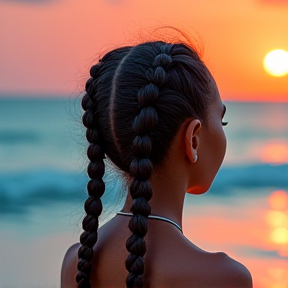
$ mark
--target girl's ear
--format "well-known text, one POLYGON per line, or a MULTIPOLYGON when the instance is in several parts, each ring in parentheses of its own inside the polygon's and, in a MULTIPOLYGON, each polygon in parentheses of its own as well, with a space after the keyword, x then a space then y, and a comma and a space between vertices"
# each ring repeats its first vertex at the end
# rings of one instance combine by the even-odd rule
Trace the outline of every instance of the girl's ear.
POLYGON ((197 160, 197 156, 198 158, 197 152, 199 145, 199 132, 201 128, 201 123, 199 119, 196 119, 192 120, 187 128, 185 136, 185 147, 186 155, 190 161, 191 163, 195 163, 197 160))

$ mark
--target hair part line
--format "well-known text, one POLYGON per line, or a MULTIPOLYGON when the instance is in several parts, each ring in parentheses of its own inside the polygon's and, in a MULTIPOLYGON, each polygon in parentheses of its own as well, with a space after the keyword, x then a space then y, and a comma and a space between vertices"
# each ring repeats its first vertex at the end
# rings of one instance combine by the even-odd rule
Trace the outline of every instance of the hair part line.
POLYGON ((121 155, 121 151, 120 146, 118 143, 118 140, 115 134, 114 127, 114 122, 113 113, 115 96, 116 88, 116 81, 119 74, 122 66, 125 61, 131 53, 133 49, 133 46, 130 51, 124 56, 115 71, 115 73, 112 82, 112 86, 109 104, 109 116, 111 131, 112 138, 116 148, 119 153, 119 155, 121 155))

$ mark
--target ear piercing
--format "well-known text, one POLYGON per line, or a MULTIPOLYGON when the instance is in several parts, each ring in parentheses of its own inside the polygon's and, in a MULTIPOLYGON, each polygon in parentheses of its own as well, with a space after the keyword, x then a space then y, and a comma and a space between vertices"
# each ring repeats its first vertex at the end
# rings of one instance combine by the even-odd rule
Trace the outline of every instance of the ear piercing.
POLYGON ((193 160, 194 162, 192 163, 196 163, 198 158, 197 154, 194 154, 193 156, 193 160))

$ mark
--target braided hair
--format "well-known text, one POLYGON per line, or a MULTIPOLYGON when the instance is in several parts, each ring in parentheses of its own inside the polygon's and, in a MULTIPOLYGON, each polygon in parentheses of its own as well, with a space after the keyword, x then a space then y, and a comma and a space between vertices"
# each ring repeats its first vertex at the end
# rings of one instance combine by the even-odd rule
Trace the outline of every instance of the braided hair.
POLYGON ((80 243, 83 245, 79 248, 78 255, 79 260, 77 267, 79 271, 77 275, 76 280, 79 285, 78 288, 83 288, 90 287, 91 262, 93 255, 93 247, 97 240, 98 236, 97 232, 99 224, 98 218, 102 211, 102 203, 100 198, 104 193, 105 189, 105 185, 102 179, 105 170, 104 163, 104 152, 100 144, 100 141, 97 129, 95 117, 96 105, 91 99, 92 91, 96 86, 94 81, 96 81, 97 70, 99 70, 100 64, 93 66, 90 73, 93 78, 90 78, 87 82, 85 87, 86 93, 82 99, 82 107, 85 112, 82 118, 83 124, 87 127, 86 136, 88 142, 90 143, 87 152, 88 159, 91 161, 88 166, 87 170, 88 176, 92 179, 87 183, 88 198, 85 202, 84 208, 87 214, 83 220, 82 225, 84 231, 80 237, 80 243))
POLYGON ((93 257, 93 246, 97 243, 98 235, 99 217, 102 211, 102 205, 101 198, 105 191, 105 184, 102 179, 105 171, 105 167, 103 159, 105 158, 104 151, 98 129, 97 116, 97 105, 95 99, 97 95, 99 77, 102 64, 109 55, 114 53, 112 52, 106 55, 99 63, 91 67, 90 71, 91 79, 90 77, 86 83, 85 88, 86 93, 81 100, 82 107, 85 112, 82 117, 83 125, 87 128, 86 133, 86 138, 89 143, 87 151, 87 156, 90 162, 87 168, 87 173, 90 179, 87 185, 87 189, 89 197, 85 202, 84 207, 86 214, 82 222, 82 227, 84 231, 80 237, 80 241, 81 245, 78 251, 78 257, 79 261, 77 266, 78 272, 76 279, 79 288, 90 288, 91 261, 93 257))
POLYGON ((134 158, 131 163, 130 168, 130 174, 133 178, 130 185, 130 193, 133 199, 131 210, 133 216, 129 223, 129 228, 133 234, 128 239, 126 243, 127 249, 130 253, 126 261, 126 268, 129 272, 126 282, 127 288, 142 287, 142 280, 140 277, 144 272, 144 262, 143 257, 146 251, 146 244, 144 238, 147 232, 147 218, 151 212, 151 208, 148 202, 151 198, 153 193, 149 179, 153 172, 153 164, 149 158, 152 148, 152 142, 149 136, 153 130, 158 121, 158 117, 157 110, 153 107, 159 96, 159 89, 166 81, 166 73, 165 69, 169 69, 169 65, 172 61, 171 56, 161 53, 155 57, 153 64, 153 68, 149 68, 146 73, 148 84, 140 89, 137 96, 138 102, 141 108, 140 112, 136 117, 133 123, 133 130, 137 136, 133 139, 132 149, 134 154, 134 158))
POLYGON ((142 287, 144 282, 144 256, 146 252, 145 236, 148 230, 147 219, 151 211, 149 201, 153 194, 153 189, 149 180, 153 172, 153 167, 161 164, 165 159, 173 139, 182 123, 188 118, 196 117, 204 121, 207 109, 212 100, 210 90, 211 74, 198 55, 192 48, 182 43, 174 44, 158 41, 143 43, 133 47, 124 47, 113 50, 106 54, 99 63, 91 68, 90 73, 92 77, 86 82, 86 93, 82 100, 82 106, 85 112, 82 119, 84 125, 87 129, 86 137, 89 143, 87 154, 90 161, 87 172, 91 179, 88 183, 87 188, 89 196, 84 205, 87 214, 82 222, 84 231, 80 237, 81 246, 78 252, 78 272, 76 280, 80 288, 90 288, 91 261, 93 256, 93 247, 97 240, 98 218, 102 210, 101 197, 105 190, 105 185, 102 179, 104 172, 104 160, 105 156, 129 176, 129 191, 133 200, 131 210, 133 214, 128 226, 132 234, 127 240, 126 247, 129 253, 125 263, 128 274, 126 281, 127 288, 142 287))

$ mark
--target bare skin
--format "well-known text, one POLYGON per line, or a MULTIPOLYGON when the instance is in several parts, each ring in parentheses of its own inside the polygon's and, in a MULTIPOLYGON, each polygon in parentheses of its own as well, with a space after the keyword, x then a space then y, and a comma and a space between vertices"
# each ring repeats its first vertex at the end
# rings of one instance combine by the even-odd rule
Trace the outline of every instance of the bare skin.
MULTIPOLYGON (((198 119, 187 119, 181 126, 174 140, 166 160, 161 166, 154 168, 154 173, 150 179, 154 192, 152 198, 149 202, 152 208, 151 214, 166 217, 174 221, 182 227, 182 216, 185 193, 198 194, 205 193, 209 188, 223 160, 226 148, 226 140, 222 125, 224 109, 215 83, 215 99, 209 108, 207 123, 203 123, 198 119), (199 159, 195 162, 195 153, 199 159)), ((214 253, 207 252, 196 246, 189 240, 174 226, 169 223, 148 218, 148 232, 145 238, 147 246, 147 251, 144 257, 145 264, 144 283, 144 288, 173 288, 177 287, 186 288, 252 288, 252 279, 250 273, 245 266, 234 260, 222 252, 214 253)), ((130 217, 117 215, 98 230, 99 237, 94 249, 95 253, 92 262, 91 284, 93 288, 108 288, 125 287, 125 280, 128 273, 125 267, 125 261, 128 255, 125 245, 126 241, 131 234, 128 225, 130 217)), ((77 250, 81 244, 77 243, 68 249, 63 262, 61 277, 61 288, 77 288, 75 279, 77 272, 77 250)), ((128 196, 122 212, 130 212, 131 198, 128 196)))

